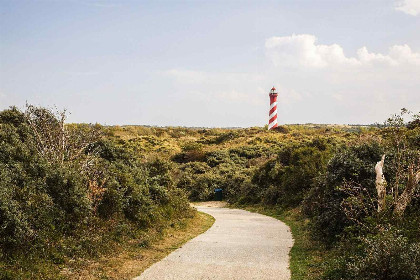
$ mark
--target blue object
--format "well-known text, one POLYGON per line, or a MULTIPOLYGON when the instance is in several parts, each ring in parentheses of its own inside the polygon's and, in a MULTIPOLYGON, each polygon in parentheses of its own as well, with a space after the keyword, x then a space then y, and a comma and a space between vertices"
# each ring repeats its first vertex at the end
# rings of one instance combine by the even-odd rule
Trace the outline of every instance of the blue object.
POLYGON ((218 188, 214 190, 214 200, 218 201, 222 201, 223 197, 223 190, 220 188, 218 188))

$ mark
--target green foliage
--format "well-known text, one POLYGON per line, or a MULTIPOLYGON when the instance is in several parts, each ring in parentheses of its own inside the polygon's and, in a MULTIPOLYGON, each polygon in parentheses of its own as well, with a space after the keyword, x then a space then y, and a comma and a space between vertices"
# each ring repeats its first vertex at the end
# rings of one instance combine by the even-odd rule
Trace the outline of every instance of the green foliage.
POLYGON ((208 144, 221 144, 225 142, 227 142, 234 139, 238 137, 239 135, 238 131, 233 130, 229 131, 220 133, 216 133, 216 135, 215 136, 210 138, 203 141, 201 142, 208 144))
POLYGON ((65 232, 67 228, 74 228, 91 214, 91 203, 88 197, 87 189, 82 179, 76 171, 56 166, 51 166, 47 175, 45 178, 45 193, 51 200, 52 204, 55 209, 55 218, 57 227, 61 227, 65 232))
POLYGON ((172 186, 173 184, 170 172, 172 169, 172 165, 170 161, 163 159, 159 158, 155 159, 155 160, 147 162, 145 166, 148 175, 147 182, 150 186, 156 184, 167 188, 172 186))
POLYGON ((326 145, 320 148, 312 143, 308 146, 298 145, 289 146, 280 151, 276 159, 269 161, 254 173, 252 182, 261 188, 261 197, 264 204, 273 205, 278 204, 284 207, 290 207, 297 206, 302 200, 305 194, 311 187, 315 178, 323 172, 327 161, 329 157, 329 151, 326 150, 326 145))
POLYGON ((350 196, 340 188, 347 182, 357 182, 368 190, 368 193, 374 197, 376 192, 375 185, 375 174, 374 167, 376 162, 380 160, 381 150, 377 142, 372 142, 346 148, 339 150, 329 162, 325 173, 318 177, 316 182, 303 203, 303 208, 305 213, 312 218, 311 224, 314 236, 328 244, 339 239, 345 227, 354 224, 346 215, 342 207, 343 201, 350 196))
POLYGON ((105 191, 103 195, 102 199, 98 207, 98 212, 101 217, 105 219, 111 218, 113 215, 117 215, 122 213, 124 202, 124 194, 121 190, 121 187, 117 180, 111 179, 106 182, 105 186, 105 191))
POLYGON ((182 152, 177 154, 173 156, 173 160, 179 163, 185 163, 193 161, 200 161, 204 159, 203 145, 200 143, 192 141, 190 141, 182 145, 182 152))
POLYGON ((354 248, 348 248, 343 252, 344 256, 333 262, 325 273, 323 278, 331 280, 338 279, 342 280, 347 279, 355 279, 368 280, 372 279, 383 280, 415 280, 420 278, 420 243, 412 243, 397 230, 393 228, 385 228, 380 230, 377 234, 362 238, 356 250, 354 248))
POLYGON ((393 117, 381 128, 370 127, 315 125, 286 125, 273 132, 263 128, 225 129, 166 128, 135 126, 110 127, 82 124, 63 125, 65 116, 44 108, 31 107, 30 112, 23 113, 14 108, 0 112, 0 261, 8 265, 3 275, 17 276, 14 271, 21 264, 24 251, 33 259, 42 259, 51 265, 65 262, 68 258, 89 257, 97 255, 98 248, 106 248, 109 242, 121 242, 129 237, 143 236, 145 231, 152 229, 158 232, 175 221, 192 215, 188 200, 212 200, 215 188, 221 188, 227 201, 243 205, 259 205, 284 211, 302 210, 302 219, 314 238, 330 248, 331 259, 340 259, 327 267, 326 279, 395 279, 393 275, 401 275, 409 279, 408 274, 417 275, 413 263, 417 266, 420 216, 419 188, 413 189, 413 194, 403 214, 396 219, 392 214, 395 203, 395 196, 404 193, 410 172, 419 166, 420 129, 416 117, 407 124, 401 114, 393 117), (389 185, 387 198, 390 202, 387 210, 377 214, 377 195, 375 187, 375 165, 386 152, 385 176, 389 185), (41 123, 47 124, 55 134, 49 139, 49 132, 41 123), (387 259, 392 259, 394 266, 385 264, 387 259), (53 149, 58 143, 61 147, 58 152, 53 149), (48 139, 48 145, 43 145, 43 139, 48 139), (381 274, 386 269, 388 276, 381 274))
POLYGON ((132 235, 141 230, 145 231, 151 228, 161 229, 171 224, 176 220, 191 216, 191 210, 185 194, 180 190, 175 188, 172 176, 172 163, 167 159, 153 156, 146 159, 136 156, 127 141, 111 138, 96 139, 90 131, 98 132, 99 126, 76 125, 57 126, 65 118, 57 119, 49 109, 30 107, 30 112, 23 113, 14 108, 0 112, 0 265, 8 267, 0 276, 12 278, 24 277, 26 269, 35 269, 37 261, 47 264, 56 264, 65 262, 67 258, 97 256, 100 248, 106 248, 111 239, 117 241, 132 235), (61 138, 56 135, 64 137, 71 135, 79 139, 59 143, 63 145, 59 153, 53 149, 61 138), (115 222, 131 230, 122 232, 119 227, 115 227, 115 222), (44 129, 42 123, 54 127, 53 132, 44 129), (27 262, 26 259, 34 259, 36 262, 27 262))
MULTIPOLYGON (((222 188, 226 201, 243 205, 258 205, 289 211, 302 210, 306 230, 310 231, 310 237, 322 242, 315 242, 331 249, 328 256, 333 259, 347 251, 352 256, 366 257, 372 248, 363 243, 369 238, 378 234, 378 228, 390 225, 399 229, 398 233, 405 241, 401 243, 402 248, 411 248, 420 235, 418 224, 420 220, 419 211, 418 187, 403 216, 396 220, 392 215, 392 205, 383 213, 377 214, 377 194, 375 186, 375 166, 384 152, 388 155, 384 171, 387 181, 393 186, 400 184, 399 188, 393 187, 392 192, 403 193, 408 176, 399 176, 418 166, 420 135, 416 120, 406 124, 403 119, 393 118, 383 127, 338 126, 320 125, 287 125, 276 131, 268 131, 263 128, 233 129, 199 129, 169 128, 158 133, 150 130, 147 137, 154 137, 157 146, 154 150, 159 151, 169 145, 174 153, 166 155, 160 154, 160 158, 170 158, 173 163, 168 170, 177 189, 185 191, 190 200, 208 200, 214 198, 214 189, 222 188), (338 250, 347 240, 356 246, 356 250, 338 250)), ((374 260, 370 264, 374 271, 381 269, 374 260)), ((369 277, 367 272, 353 273, 359 277, 369 277)), ((135 139, 142 139, 146 136, 138 134, 135 139)), ((151 187, 148 192, 154 193, 158 192, 151 187)), ((400 261, 402 268, 405 261, 400 261)))
POLYGON ((210 152, 209 151, 206 155, 206 159, 205 160, 207 164, 211 167, 214 167, 222 163, 230 163, 231 161, 230 156, 228 151, 224 150, 218 150, 210 152))

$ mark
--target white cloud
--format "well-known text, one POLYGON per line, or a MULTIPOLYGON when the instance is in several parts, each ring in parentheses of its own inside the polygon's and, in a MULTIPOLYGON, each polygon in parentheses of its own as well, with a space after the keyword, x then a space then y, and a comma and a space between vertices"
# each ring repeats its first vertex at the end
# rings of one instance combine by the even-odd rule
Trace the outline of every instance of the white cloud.
POLYGON ((357 55, 359 60, 361 64, 367 64, 380 63, 384 63, 392 65, 396 65, 396 62, 388 56, 380 53, 377 53, 369 52, 365 46, 357 50, 357 55))
POLYGON ((418 53, 412 52, 411 48, 407 45, 406 44, 404 45, 394 45, 394 46, 390 48, 389 56, 396 61, 400 63, 402 63, 415 64, 420 65, 420 53, 418 53))
POLYGON ((330 66, 360 66, 376 64, 398 65, 403 64, 420 64, 420 53, 414 53, 408 45, 395 45, 391 47, 388 54, 375 53, 371 52, 365 47, 360 48, 357 52, 357 57, 347 57, 344 53, 343 48, 337 44, 325 45, 321 44, 317 44, 317 38, 313 35, 307 34, 293 35, 289 36, 267 38, 265 46, 268 55, 276 66, 298 66, 318 68, 324 68, 330 66))
POLYGON ((317 39, 314 35, 304 34, 296 35, 294 34, 290 36, 278 37, 272 37, 266 40, 266 44, 265 45, 269 55, 277 66, 281 64, 291 66, 297 63, 303 66, 310 67, 316 67, 320 68, 335 64, 347 64, 354 65, 359 63, 355 58, 347 58, 344 54, 343 48, 337 44, 327 45, 316 44, 317 39))
POLYGON ((419 15, 420 13, 420 0, 401 0, 397 2, 396 6, 396 10, 398 10, 410 15, 415 16, 419 15))

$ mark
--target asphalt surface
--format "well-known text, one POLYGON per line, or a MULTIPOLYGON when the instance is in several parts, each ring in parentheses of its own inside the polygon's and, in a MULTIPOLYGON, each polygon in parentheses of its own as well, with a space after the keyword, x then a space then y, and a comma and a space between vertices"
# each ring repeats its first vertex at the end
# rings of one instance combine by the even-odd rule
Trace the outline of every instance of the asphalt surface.
POLYGON ((209 230, 193 239, 144 271, 142 275, 133 279, 151 279, 155 280, 162 279, 241 279, 273 279, 277 280, 290 279, 289 262, 289 251, 293 244, 292 236, 289 228, 283 222, 270 217, 242 210, 234 209, 199 206, 197 210, 210 214, 215 218, 215 222, 209 230))

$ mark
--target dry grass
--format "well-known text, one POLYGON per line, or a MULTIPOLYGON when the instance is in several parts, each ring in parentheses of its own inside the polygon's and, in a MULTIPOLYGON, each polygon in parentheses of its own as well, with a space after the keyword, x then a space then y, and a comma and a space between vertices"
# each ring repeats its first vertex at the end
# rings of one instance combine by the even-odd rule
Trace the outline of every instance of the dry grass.
POLYGON ((228 207, 228 203, 225 201, 205 201, 203 202, 193 202, 189 204, 193 207, 196 206, 214 207, 219 208, 228 207))
POLYGON ((204 232, 214 224, 214 218, 207 214, 199 212, 192 218, 187 220, 183 223, 170 229, 166 230, 161 239, 152 242, 147 246, 139 246, 135 239, 127 244, 114 255, 105 257, 87 264, 81 269, 77 271, 63 270, 61 276, 70 279, 131 279, 136 276, 139 276, 143 271, 154 263, 162 259, 174 250, 180 247, 189 240, 204 232))

